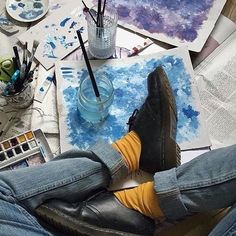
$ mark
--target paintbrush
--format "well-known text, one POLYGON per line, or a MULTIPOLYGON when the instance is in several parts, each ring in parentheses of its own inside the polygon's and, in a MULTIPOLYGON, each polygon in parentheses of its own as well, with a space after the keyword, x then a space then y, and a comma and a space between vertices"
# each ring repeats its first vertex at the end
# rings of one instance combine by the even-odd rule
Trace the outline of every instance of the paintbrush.
POLYGON ((27 41, 23 46, 23 60, 22 64, 25 64, 26 66, 27 62, 27 44, 28 46, 27 41))
POLYGON ((91 17, 96 25, 97 25, 97 23, 94 17, 90 11, 90 10, 87 6, 83 0, 82 1, 82 2, 85 8, 85 11, 88 12, 91 17))
POLYGON ((25 78, 27 78, 27 76, 31 68, 35 53, 37 48, 39 44, 40 43, 36 40, 34 40, 33 43, 31 54, 30 59, 29 57, 29 61, 25 72, 25 78))

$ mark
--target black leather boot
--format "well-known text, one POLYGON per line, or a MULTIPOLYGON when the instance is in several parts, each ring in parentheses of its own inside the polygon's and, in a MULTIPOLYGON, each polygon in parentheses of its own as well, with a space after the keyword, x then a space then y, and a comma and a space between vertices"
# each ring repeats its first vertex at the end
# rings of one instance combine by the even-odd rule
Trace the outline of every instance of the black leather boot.
MULTIPOLYGON (((97 194, 83 202, 76 204, 71 204, 55 200, 51 201, 40 206, 36 211, 37 215, 51 226, 51 228, 58 229, 59 234, 68 236, 75 235, 98 236, 114 236, 118 235, 127 236, 150 236, 154 235, 155 228, 155 224, 153 220, 132 209, 126 207, 117 199, 113 193, 106 191, 97 194)), ((54 234, 58 234, 54 231, 54 234)))
POLYGON ((148 95, 145 102, 141 107, 139 111, 135 110, 128 123, 130 125, 130 129, 137 133, 141 141, 140 169, 150 173, 153 173, 171 168, 180 165, 180 151, 179 147, 175 141, 176 137, 177 119, 177 115, 175 99, 166 74, 162 67, 159 67, 149 74, 147 81, 148 85, 148 95))

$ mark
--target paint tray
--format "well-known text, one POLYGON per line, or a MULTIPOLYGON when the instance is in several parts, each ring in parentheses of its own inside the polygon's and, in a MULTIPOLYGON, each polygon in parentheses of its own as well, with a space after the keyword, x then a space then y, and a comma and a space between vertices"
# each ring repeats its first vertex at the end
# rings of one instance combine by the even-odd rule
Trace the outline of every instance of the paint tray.
POLYGON ((37 165, 44 163, 48 161, 53 158, 53 155, 47 141, 45 136, 41 129, 38 129, 33 131, 31 130, 25 132, 16 136, 10 138, 0 142, 0 170, 13 169, 37 165))

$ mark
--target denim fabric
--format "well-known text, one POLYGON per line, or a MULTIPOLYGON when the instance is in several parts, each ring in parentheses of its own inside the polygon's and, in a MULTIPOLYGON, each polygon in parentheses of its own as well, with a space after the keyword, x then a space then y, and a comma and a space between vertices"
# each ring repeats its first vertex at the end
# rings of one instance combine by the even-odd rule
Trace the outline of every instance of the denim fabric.
POLYGON ((121 154, 110 146, 109 146, 101 140, 100 140, 93 146, 90 149, 95 155, 99 157, 100 161, 105 164, 108 169, 111 176, 111 179, 115 181, 123 178, 127 176, 128 174, 128 168, 121 157, 121 154))
POLYGON ((115 152, 115 158, 112 157, 111 146, 106 144, 101 144, 103 151, 103 159, 110 158, 114 161, 106 167, 103 163, 82 157, 88 155, 84 152, 76 151, 67 152, 57 157, 55 161, 51 161, 40 166, 30 167, 14 170, 0 172, 0 235, 8 235, 14 236, 16 235, 23 236, 50 235, 39 224, 35 218, 30 212, 46 200, 54 198, 69 201, 71 202, 83 200, 96 190, 107 187, 110 182, 111 177, 110 174, 116 174, 117 166, 118 166, 122 169, 122 157, 115 152))
MULTIPOLYGON (((154 178, 155 184, 155 190, 159 199, 161 208, 168 219, 179 219, 185 216, 198 212, 200 212, 232 206, 236 201, 236 145, 231 146, 211 151, 201 155, 191 161, 180 166, 180 167, 161 172, 155 174, 154 178)), ((236 223, 236 216, 235 218, 234 223, 236 223)))
POLYGON ((236 202, 232 207, 230 211, 216 226, 211 232, 209 235, 210 236, 235 236, 236 234, 236 202))

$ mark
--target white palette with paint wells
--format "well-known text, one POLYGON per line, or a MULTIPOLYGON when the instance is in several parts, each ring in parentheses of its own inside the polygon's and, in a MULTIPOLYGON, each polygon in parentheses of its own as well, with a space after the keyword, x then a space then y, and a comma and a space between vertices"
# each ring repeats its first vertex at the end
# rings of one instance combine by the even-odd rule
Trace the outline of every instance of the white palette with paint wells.
POLYGON ((77 48, 79 47, 79 43, 76 32, 78 29, 82 34, 83 40, 86 41, 87 39, 87 25, 85 17, 87 17, 83 11, 83 7, 82 3, 78 2, 70 2, 65 6, 55 12, 21 35, 17 38, 23 43, 28 42, 28 49, 32 48, 33 43, 34 39, 39 41, 39 45, 35 54, 35 57, 47 70, 54 66, 55 62, 62 59, 77 48))
POLYGON ((48 11, 49 7, 49 0, 7 0, 6 3, 6 9, 9 15, 16 20, 22 22, 32 22, 38 20, 44 16, 48 11))

